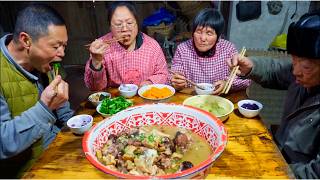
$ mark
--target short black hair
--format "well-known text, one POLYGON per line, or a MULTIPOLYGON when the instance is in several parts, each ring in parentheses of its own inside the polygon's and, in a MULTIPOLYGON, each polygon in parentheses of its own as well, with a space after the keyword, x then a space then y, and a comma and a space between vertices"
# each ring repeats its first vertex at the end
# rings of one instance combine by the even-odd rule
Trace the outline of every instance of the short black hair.
POLYGON ((25 32, 29 34, 30 35, 32 39, 37 40, 41 37, 47 35, 48 33, 48 26, 53 25, 65 25, 65 22, 61 15, 54 9, 48 5, 39 3, 39 4, 34 3, 29 5, 23 9, 18 13, 17 17, 13 34, 13 39, 18 42, 19 35, 21 32, 25 32))
POLYGON ((296 22, 291 23, 288 30, 287 41, 287 50, 289 54, 295 55, 301 57, 305 57, 315 59, 320 59, 320 10, 312 13, 308 13, 304 15, 296 22))
POLYGON ((215 30, 216 33, 218 37, 219 38, 222 33, 224 29, 224 19, 221 13, 217 10, 213 8, 206 8, 202 10, 196 15, 196 16, 193 21, 193 33, 194 33, 197 27, 200 26, 205 27, 207 26, 215 30))
POLYGON ((111 19, 116 9, 117 8, 123 6, 127 7, 129 10, 133 15, 137 23, 138 31, 140 28, 140 24, 136 8, 135 4, 133 2, 121 1, 114 1, 116 2, 112 2, 108 9, 108 21, 110 26, 111 24, 111 19))

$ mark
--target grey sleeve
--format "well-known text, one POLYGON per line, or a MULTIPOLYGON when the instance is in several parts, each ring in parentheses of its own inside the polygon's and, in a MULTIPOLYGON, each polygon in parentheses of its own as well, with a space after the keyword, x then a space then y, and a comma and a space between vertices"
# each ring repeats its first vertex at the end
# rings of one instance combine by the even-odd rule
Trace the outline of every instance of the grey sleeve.
POLYGON ((43 134, 51 129, 56 120, 55 116, 45 107, 39 101, 32 107, 25 111, 21 115, 14 117, 12 120, 8 105, 3 96, 0 95, 0 155, 0 159, 5 159, 13 156, 18 154, 29 147, 36 141, 43 136, 43 134))
POLYGON ((296 178, 303 179, 319 179, 320 177, 320 154, 318 154, 316 158, 317 159, 314 159, 308 163, 306 164, 301 163, 291 164, 290 165, 292 169, 295 174, 296 178))
POLYGON ((249 78, 258 83, 264 87, 268 88, 286 90, 290 84, 293 80, 292 69, 292 64, 290 60, 283 60, 267 58, 262 58, 252 57, 251 60, 253 61, 254 65, 251 72, 246 76, 249 78))

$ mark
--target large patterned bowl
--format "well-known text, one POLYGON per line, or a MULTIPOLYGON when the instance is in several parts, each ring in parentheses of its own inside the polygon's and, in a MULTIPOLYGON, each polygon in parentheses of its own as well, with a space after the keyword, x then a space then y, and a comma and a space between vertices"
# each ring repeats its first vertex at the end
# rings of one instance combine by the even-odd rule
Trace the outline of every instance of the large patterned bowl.
POLYGON ((104 172, 119 178, 128 178, 132 179, 149 178, 190 178, 195 176, 209 168, 213 163, 222 153, 227 143, 227 132, 220 120, 219 120, 211 114, 195 107, 173 104, 160 104, 150 104, 132 107, 122 111, 109 118, 97 124, 88 132, 84 136, 82 144, 86 157, 95 167, 104 172), (212 149, 212 154, 204 161, 198 165, 181 172, 167 175, 154 177, 148 176, 137 176, 126 174, 111 170, 98 161, 95 155, 96 150, 101 148, 107 141, 110 134, 116 134, 124 130, 133 127, 146 126, 149 125, 160 125, 182 127, 191 130, 195 133, 206 139, 212 149))

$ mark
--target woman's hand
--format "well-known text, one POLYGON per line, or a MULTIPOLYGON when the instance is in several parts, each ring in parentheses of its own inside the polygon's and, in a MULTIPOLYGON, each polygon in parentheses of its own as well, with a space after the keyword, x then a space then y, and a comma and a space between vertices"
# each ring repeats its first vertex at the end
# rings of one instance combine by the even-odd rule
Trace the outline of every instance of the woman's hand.
POLYGON ((68 84, 64 81, 62 80, 60 75, 58 75, 44 90, 41 95, 40 99, 44 104, 48 106, 49 109, 54 110, 62 106, 68 99, 69 98, 68 93, 69 93, 68 84))
POLYGON ((171 83, 174 88, 178 90, 185 88, 187 86, 187 82, 183 74, 178 72, 176 72, 176 73, 172 75, 171 83))
POLYGON ((100 69, 102 64, 104 54, 106 50, 109 46, 109 44, 105 43, 100 39, 94 40, 91 44, 89 49, 91 57, 92 57, 92 64, 96 69, 100 69))
POLYGON ((223 90, 225 85, 226 85, 226 81, 222 80, 220 80, 214 83, 214 85, 215 89, 212 94, 215 95, 220 95, 221 94, 223 90))

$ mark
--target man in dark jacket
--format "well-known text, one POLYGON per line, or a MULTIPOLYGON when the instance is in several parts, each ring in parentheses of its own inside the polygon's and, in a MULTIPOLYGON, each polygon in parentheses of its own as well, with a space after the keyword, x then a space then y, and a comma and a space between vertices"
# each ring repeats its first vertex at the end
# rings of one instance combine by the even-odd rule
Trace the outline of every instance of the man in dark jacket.
POLYGON ((274 136, 274 138, 280 150, 295 174, 297 178, 320 178, 320 12, 307 14, 301 17, 299 21, 290 25, 288 30, 287 47, 288 52, 292 55, 292 61, 253 58, 241 58, 236 54, 228 63, 230 67, 239 65, 239 70, 238 75, 249 78, 260 84, 264 87, 282 89, 288 89, 284 111, 281 123, 274 136))

